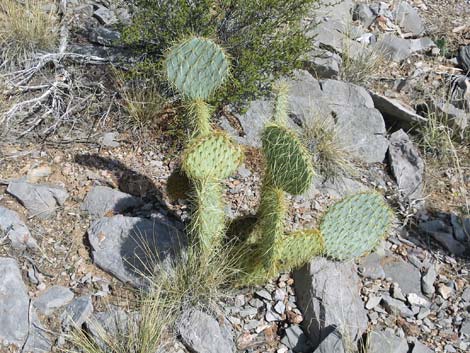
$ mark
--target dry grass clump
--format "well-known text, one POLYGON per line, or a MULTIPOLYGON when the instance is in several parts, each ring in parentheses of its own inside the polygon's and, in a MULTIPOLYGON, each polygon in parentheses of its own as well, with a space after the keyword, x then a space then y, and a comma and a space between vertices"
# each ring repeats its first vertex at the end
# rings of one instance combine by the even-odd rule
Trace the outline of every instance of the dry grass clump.
POLYGON ((316 118, 304 128, 303 137, 305 143, 313 155, 313 164, 318 172, 326 179, 333 179, 353 173, 353 166, 349 152, 342 144, 338 136, 336 127, 329 120, 316 118))
POLYGON ((0 3, 0 67, 14 67, 20 65, 29 59, 39 51, 51 49, 56 45, 58 36, 57 25, 57 17, 54 13, 45 11, 43 7, 50 2, 43 0, 26 0, 22 2, 15 0, 2 0, 0 3))
POLYGON ((383 51, 376 46, 372 47, 368 47, 364 46, 359 52, 352 56, 349 46, 346 43, 343 47, 342 58, 342 64, 340 70, 340 79, 352 83, 359 85, 364 85, 369 83, 373 79, 374 75, 378 74, 386 61, 383 51))
POLYGON ((115 320, 111 324, 116 329, 114 330, 104 327, 96 320, 92 320, 90 324, 90 328, 95 337, 77 327, 73 330, 69 336, 69 341, 74 348, 68 352, 76 352, 77 347, 82 353, 155 353, 162 346, 166 333, 174 320, 173 311, 164 305, 163 297, 162 291, 158 288, 153 288, 147 293, 143 293, 143 298, 140 304, 140 316, 135 313, 130 313, 128 318, 125 322, 121 322, 116 314, 115 320))
POLYGON ((151 75, 127 73, 115 68, 114 73, 116 83, 122 98, 121 105, 128 115, 131 123, 141 127, 158 122, 163 112, 167 102, 160 92, 160 88, 154 77, 149 77, 151 75))

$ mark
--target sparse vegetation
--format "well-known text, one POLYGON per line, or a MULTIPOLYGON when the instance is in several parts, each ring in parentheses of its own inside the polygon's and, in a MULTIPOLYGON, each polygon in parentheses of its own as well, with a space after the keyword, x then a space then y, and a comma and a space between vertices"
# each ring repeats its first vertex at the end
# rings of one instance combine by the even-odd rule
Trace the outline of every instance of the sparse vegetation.
POLYGON ((43 0, 27 0, 23 2, 15 0, 3 0, 0 4, 0 67, 13 67, 21 65, 39 51, 53 48, 56 44, 58 36, 57 29, 57 16, 51 11, 47 11, 45 6, 47 2, 43 0))

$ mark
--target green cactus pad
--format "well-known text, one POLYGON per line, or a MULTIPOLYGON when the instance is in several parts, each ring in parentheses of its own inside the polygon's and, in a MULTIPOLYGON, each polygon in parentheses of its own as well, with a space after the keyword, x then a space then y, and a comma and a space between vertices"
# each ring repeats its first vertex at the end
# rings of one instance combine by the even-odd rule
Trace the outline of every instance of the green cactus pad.
POLYGON ((218 180, 226 178, 235 172, 243 159, 243 153, 240 147, 232 142, 229 136, 223 132, 214 132, 212 135, 202 136, 193 140, 186 149, 184 153, 182 165, 184 170, 190 178, 197 180, 211 179, 218 180))
POLYGON ((290 270, 302 266, 316 256, 321 255, 324 249, 324 240, 319 230, 313 229, 309 230, 303 230, 285 234, 279 244, 279 259, 281 270, 290 270))
POLYGON ((219 46, 212 41, 204 38, 193 37, 178 44, 172 47, 168 52, 165 59, 165 67, 168 80, 182 94, 186 97, 192 100, 199 99, 207 100, 210 96, 223 82, 226 78, 229 72, 229 63, 225 53, 219 46))
POLYGON ((311 163, 311 157, 306 149, 296 135, 287 128, 274 124, 265 127, 262 137, 263 150, 265 155, 269 177, 274 185, 291 194, 296 195, 304 193, 310 187, 314 174, 313 167, 311 163))
POLYGON ((386 235, 392 222, 392 213, 381 195, 377 193, 360 193, 345 198, 332 206, 323 217, 320 228, 325 244, 325 255, 340 260, 347 260, 355 258, 373 250, 386 235))

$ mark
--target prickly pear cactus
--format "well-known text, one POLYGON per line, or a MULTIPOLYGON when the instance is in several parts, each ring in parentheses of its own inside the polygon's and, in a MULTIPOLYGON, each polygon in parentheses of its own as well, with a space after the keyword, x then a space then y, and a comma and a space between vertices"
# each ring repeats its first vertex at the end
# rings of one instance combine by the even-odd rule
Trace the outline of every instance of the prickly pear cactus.
POLYGON ((360 193, 345 198, 332 206, 323 217, 320 227, 320 230, 324 240, 324 251, 325 255, 339 260, 347 260, 355 258, 373 250, 378 243, 385 237, 391 225, 392 219, 392 212, 385 202, 382 195, 375 193, 360 193))
POLYGON ((241 148, 233 143, 229 136, 223 132, 214 132, 213 134, 196 138, 186 147, 183 157, 183 168, 189 177, 193 179, 209 179, 218 180, 226 178, 235 172, 239 166, 243 158, 243 154, 241 148))
POLYGON ((280 269, 289 271, 295 268, 297 268, 303 265, 315 257, 322 254, 324 250, 324 240, 319 230, 313 229, 303 230, 285 234, 281 239, 279 246, 280 251, 278 260, 280 269))
POLYGON ((180 93, 191 100, 201 99, 206 101, 218 87, 219 88, 228 75, 229 71, 229 62, 223 49, 212 41, 208 39, 197 37, 193 37, 174 46, 168 51, 165 60, 166 73, 169 81, 180 93))
POLYGON ((314 174, 311 158, 307 150, 295 134, 287 128, 276 124, 272 124, 265 127, 262 136, 263 151, 265 156, 267 167, 267 172, 273 184, 274 185, 291 194, 296 195, 304 193, 310 187, 314 174))

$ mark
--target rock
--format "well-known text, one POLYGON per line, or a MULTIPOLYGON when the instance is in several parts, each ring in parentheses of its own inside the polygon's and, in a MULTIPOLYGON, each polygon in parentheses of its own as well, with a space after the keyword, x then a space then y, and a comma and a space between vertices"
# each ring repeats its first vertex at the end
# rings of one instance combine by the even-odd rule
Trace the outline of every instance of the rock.
POLYGON ((421 35, 424 31, 424 26, 422 21, 416 9, 403 0, 398 5, 395 10, 395 16, 397 24, 407 33, 411 33, 416 36, 421 35))
POLYGON ((379 49, 384 52, 387 57, 391 60, 396 62, 400 62, 406 59, 415 53, 417 53, 429 50, 436 46, 434 42, 430 38, 426 37, 418 39, 406 39, 400 38, 390 34, 385 34, 375 45, 379 49))
POLYGON ((470 287, 466 287, 461 296, 461 299, 465 302, 470 303, 470 287))
POLYGON ((460 335, 463 335, 470 339, 470 319, 468 318, 464 320, 460 329, 460 335))
POLYGON ((367 352, 370 353, 408 353, 409 348, 406 339, 395 336, 394 334, 387 330, 383 332, 374 331, 369 334, 368 345, 369 346, 367 352))
POLYGON ((432 220, 434 221, 423 222, 419 224, 419 229, 430 236, 439 243, 451 253, 457 255, 462 255, 465 251, 465 246, 454 238, 452 233, 453 229, 440 220, 432 220))
POLYGON ((414 344, 413 348, 411 352, 412 353, 432 353, 435 351, 431 349, 418 341, 417 340, 414 344))
POLYGON ((311 348, 307 337, 304 333, 300 326, 296 325, 293 325, 288 327, 285 331, 285 336, 281 339, 281 343, 283 344, 294 352, 308 352, 311 348))
POLYGON ((130 209, 141 206, 143 202, 141 199, 111 188, 104 186, 94 186, 87 194, 81 207, 81 209, 87 212, 94 217, 102 217, 110 213, 114 214, 118 214, 130 209))
POLYGON ((106 25, 110 25, 117 24, 118 20, 113 11, 103 6, 98 6, 98 7, 94 12, 94 16, 101 24, 106 25))
POLYGON ((360 3, 356 5, 356 6, 353 13, 353 20, 357 21, 358 20, 360 21, 365 28, 369 28, 375 21, 376 17, 368 5, 364 3, 360 3))
POLYGON ((410 305, 412 305, 420 307, 427 307, 431 304, 428 301, 414 293, 409 293, 407 296, 407 300, 410 305))
POLYGON ((88 238, 92 248, 92 254, 95 265, 112 274, 122 281, 138 287, 146 284, 140 275, 156 264, 150 263, 156 260, 169 265, 172 259, 185 245, 185 240, 178 224, 174 223, 135 217, 127 217, 119 215, 100 219, 92 223, 88 231, 88 238), (153 249, 157 253, 149 254, 149 249, 153 249))
POLYGON ((19 250, 23 250, 27 248, 36 249, 39 247, 36 241, 31 235, 29 230, 26 225, 21 219, 19 215, 14 211, 8 209, 4 207, 0 206, 0 233, 7 236, 10 241, 13 248, 19 250))
MULTIPOLYGON (((384 135, 386 131, 384 121, 379 111, 375 109, 372 99, 364 88, 345 82, 332 80, 318 81, 311 76, 307 71, 300 70, 295 73, 295 79, 289 81, 290 89, 288 98, 290 115, 289 126, 297 130, 314 123, 318 116, 323 117, 328 123, 335 124, 339 139, 348 147, 351 154, 361 160, 368 163, 383 162, 388 146, 388 142, 384 135)), ((271 119, 272 113, 272 102, 264 101, 256 101, 251 103, 246 114, 236 116, 243 130, 244 136, 231 127, 227 120, 222 121, 223 128, 230 132, 238 142, 254 147, 261 147, 260 135, 265 123, 271 119)))
POLYGON ((317 78, 330 79, 337 78, 340 72, 340 68, 342 64, 342 59, 338 54, 329 52, 330 51, 324 51, 320 53, 316 51, 314 51, 308 54, 308 58, 305 62, 304 68, 312 75, 317 78))
POLYGON ((320 176, 315 176, 312 187, 304 194, 305 198, 309 200, 313 200, 317 199, 318 194, 323 195, 327 195, 334 199, 339 199, 352 194, 369 190, 367 186, 353 179, 341 176, 337 177, 339 178, 323 180, 324 178, 320 176))
POLYGON ((345 353, 345 349, 343 344, 343 340, 341 334, 336 330, 335 330, 329 334, 321 343, 316 349, 313 353, 345 353))
POLYGON ((421 279, 421 288, 423 293, 428 296, 432 296, 433 295, 435 291, 434 282, 435 282, 437 278, 437 274, 434 266, 432 264, 426 271, 423 275, 421 279))
MULTIPOLYGON (((97 27, 91 29, 89 35, 89 40, 93 43, 99 44, 105 46, 118 46, 121 36, 120 32, 104 27, 97 27)), ((116 134, 118 133, 112 132, 104 134, 101 143, 102 145, 108 147, 118 147, 119 143, 115 141, 116 134)))
POLYGON ((271 295, 267 290, 263 289, 256 292, 255 291, 256 296, 257 296, 262 299, 267 301, 271 301, 272 300, 272 296, 271 295))
POLYGON ((381 302, 382 298, 382 296, 369 296, 369 298, 365 306, 366 309, 370 310, 376 307, 381 302))
POLYGON ((455 238, 459 241, 461 242, 465 242, 469 240, 470 240, 470 218, 466 218, 466 219, 460 217, 454 214, 451 214, 451 221, 455 238))
POLYGON ((381 261, 384 256, 374 251, 365 257, 360 259, 359 267, 359 271, 360 275, 367 278, 376 279, 385 278, 385 273, 383 269, 381 261))
POLYGON ((390 135, 389 158, 392 172, 397 182, 400 193, 408 200, 414 200, 422 198, 424 171, 424 163, 413 143, 405 132, 401 129, 390 135))
POLYGON ((408 130, 417 126, 415 125, 424 125, 427 121, 427 119, 419 115, 410 107, 405 107, 400 101, 390 98, 371 92, 370 93, 374 103, 375 108, 379 110, 387 121, 392 125, 408 130))
POLYGON ((420 272, 417 268, 410 264, 404 261, 399 258, 396 258, 390 261, 384 261, 386 262, 383 266, 385 277, 391 277, 393 282, 397 282, 404 295, 408 295, 410 293, 421 293, 421 276, 420 272))
POLYGON ((453 293, 453 289, 450 287, 443 284, 440 284, 438 287, 438 288, 437 292, 441 295, 443 299, 447 300, 453 293))
POLYGON ((388 295, 384 295, 382 299, 382 305, 388 313, 392 315, 396 315, 404 317, 414 317, 414 313, 401 301, 393 298, 388 295))
POLYGON ((37 298, 33 301, 33 305, 44 315, 51 315, 56 309, 66 305, 72 301, 74 297, 73 292, 69 288, 61 286, 53 286, 43 293, 37 298))
POLYGON ((40 353, 47 353, 51 352, 52 344, 50 337, 46 333, 47 329, 44 328, 39 319, 34 309, 31 313, 31 324, 28 336, 23 349, 23 352, 40 353))
POLYGON ((462 46, 459 50, 459 52, 457 58, 458 63, 465 73, 468 74, 470 71, 470 45, 465 45, 467 46, 462 46))
POLYGON ((77 298, 67 305, 64 311, 61 316, 62 327, 64 331, 68 331, 72 328, 77 327, 81 327, 85 321, 89 318, 93 311, 93 306, 91 296, 85 295, 77 298))
POLYGON ((429 108, 439 116, 437 117, 443 118, 447 125, 454 129, 458 132, 463 133, 469 124, 470 116, 466 111, 457 107, 449 101, 436 100, 429 102, 429 108))
POLYGON ((29 170, 26 177, 26 181, 31 183, 35 183, 39 181, 39 180, 48 176, 52 173, 52 171, 50 167, 46 165, 43 165, 36 167, 29 170))
POLYGON ((406 301, 406 297, 403 294, 400 287, 399 288, 398 283, 394 282, 391 287, 391 294, 394 299, 396 299, 400 300, 404 302, 406 301))
POLYGON ((37 216, 41 218, 48 218, 54 214, 57 206, 62 206, 68 197, 69 196, 67 192, 64 188, 57 186, 51 186, 43 184, 32 184, 22 181, 13 181, 8 184, 7 192, 17 198, 28 211, 31 216, 37 216))
POLYGON ((0 341, 7 345, 12 344, 21 347, 24 343, 28 335, 29 327, 29 299, 26 287, 22 279, 22 276, 16 260, 10 258, 0 257, 0 311, 1 315, 0 326, 0 341))
POLYGON ((456 353, 457 351, 453 345, 449 344, 447 344, 446 346, 445 344, 444 351, 447 353, 456 353))
POLYGON ((106 346, 103 340, 103 332, 105 332, 112 337, 119 335, 123 336, 129 334, 129 329, 138 326, 137 318, 133 315, 129 315, 118 307, 112 306, 106 311, 93 313, 86 321, 86 326, 91 336, 104 351, 106 346))
POLYGON ((213 318, 207 314, 198 310, 193 309, 185 311, 177 325, 177 328, 182 341, 191 352, 198 353, 231 353, 235 351, 235 347, 230 329, 225 324, 221 325, 213 318))
POLYGON ((354 342, 358 340, 366 330, 368 321, 366 310, 359 294, 360 281, 354 264, 335 262, 322 258, 317 258, 294 273, 296 288, 297 303, 304 313, 304 323, 313 345, 317 346, 331 333, 331 328, 335 327, 354 342))

